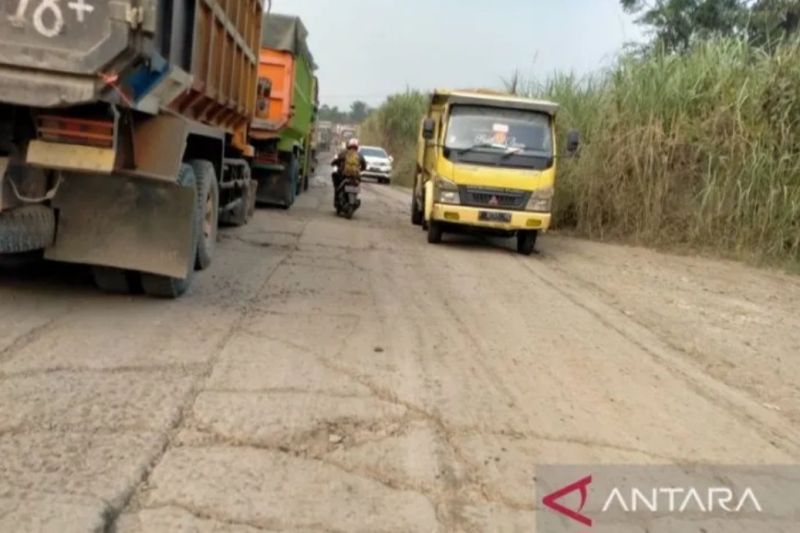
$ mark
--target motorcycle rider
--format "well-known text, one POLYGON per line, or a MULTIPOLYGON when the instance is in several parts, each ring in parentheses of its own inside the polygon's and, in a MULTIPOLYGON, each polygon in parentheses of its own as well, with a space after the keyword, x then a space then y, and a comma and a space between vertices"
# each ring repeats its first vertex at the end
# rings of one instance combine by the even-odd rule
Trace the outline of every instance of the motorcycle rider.
POLYGON ((335 168, 333 176, 334 194, 334 205, 338 210, 339 206, 339 188, 344 180, 348 178, 360 178, 362 172, 366 171, 367 165, 366 159, 360 154, 359 149, 360 145, 358 139, 354 138, 348 141, 346 149, 338 154, 332 164, 335 168))

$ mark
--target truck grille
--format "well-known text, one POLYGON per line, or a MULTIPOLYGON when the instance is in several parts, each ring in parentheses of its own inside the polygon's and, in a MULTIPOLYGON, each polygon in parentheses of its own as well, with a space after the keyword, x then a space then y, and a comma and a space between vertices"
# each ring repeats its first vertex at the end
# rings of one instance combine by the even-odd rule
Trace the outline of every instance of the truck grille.
POLYGON ((463 205, 474 207, 484 207, 517 210, 523 210, 527 206, 531 193, 527 191, 466 187, 462 186, 460 189, 460 197, 463 205))

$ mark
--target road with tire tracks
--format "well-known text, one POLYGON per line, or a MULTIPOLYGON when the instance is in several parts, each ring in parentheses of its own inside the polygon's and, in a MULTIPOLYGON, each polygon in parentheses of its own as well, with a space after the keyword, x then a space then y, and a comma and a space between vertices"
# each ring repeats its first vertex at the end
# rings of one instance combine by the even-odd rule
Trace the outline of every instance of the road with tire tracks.
POLYGON ((409 223, 409 193, 385 186, 367 184, 362 209, 351 222, 334 216, 328 182, 319 178, 291 211, 260 210, 249 227, 222 231, 215 261, 182 300, 159 301, 140 296, 108 296, 93 289, 83 268, 47 265, 0 271, 0 531, 119 532, 190 531, 394 532, 469 531, 532 531, 537 510, 533 477, 537 465, 549 463, 796 463, 800 458, 800 282, 792 277, 733 264, 547 235, 532 258, 517 256, 510 241, 446 235, 442 245, 428 245, 424 233, 409 223))

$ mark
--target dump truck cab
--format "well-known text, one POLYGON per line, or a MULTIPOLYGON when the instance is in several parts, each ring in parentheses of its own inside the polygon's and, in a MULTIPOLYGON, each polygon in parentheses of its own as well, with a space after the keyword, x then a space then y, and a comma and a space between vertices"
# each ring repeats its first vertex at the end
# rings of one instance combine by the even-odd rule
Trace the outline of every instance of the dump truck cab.
POLYGON ((507 236, 517 236, 519 252, 526 254, 532 253, 538 234, 550 228, 552 202, 556 177, 556 149, 555 118, 559 107, 555 103, 481 91, 435 91, 427 116, 423 120, 419 139, 417 169, 412 207, 412 222, 427 228, 430 243, 439 243, 444 231, 456 231, 470 228, 507 236))

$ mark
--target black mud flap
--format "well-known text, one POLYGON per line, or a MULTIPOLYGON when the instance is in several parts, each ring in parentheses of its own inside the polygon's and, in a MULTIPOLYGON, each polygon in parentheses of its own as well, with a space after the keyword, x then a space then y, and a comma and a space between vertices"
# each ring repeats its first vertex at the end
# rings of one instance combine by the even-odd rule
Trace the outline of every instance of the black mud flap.
POLYGON ((284 166, 278 166, 254 165, 253 174, 253 178, 258 182, 257 197, 257 203, 265 205, 273 205, 277 206, 288 207, 293 204, 295 195, 294 186, 286 177, 286 172, 284 166))
POLYGON ((183 279, 188 276, 189 255, 196 253, 192 246, 192 227, 196 202, 195 191, 173 183, 135 177, 116 175, 99 175, 64 173, 64 179, 53 202, 58 214, 55 244, 45 250, 45 258, 57 261, 121 268, 183 279))

